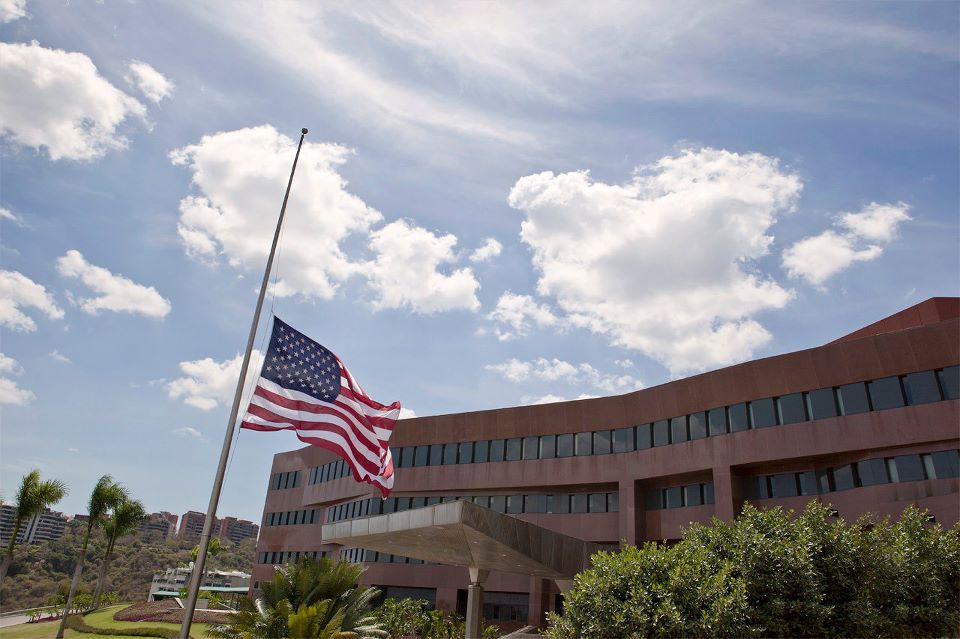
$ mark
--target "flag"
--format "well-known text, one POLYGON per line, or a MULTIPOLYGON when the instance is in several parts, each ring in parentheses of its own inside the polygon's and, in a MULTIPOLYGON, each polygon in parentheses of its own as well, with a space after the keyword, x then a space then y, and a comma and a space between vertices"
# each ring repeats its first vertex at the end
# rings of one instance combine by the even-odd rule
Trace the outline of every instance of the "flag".
POLYGON ((328 449, 344 459, 350 465, 355 481, 373 484, 386 497, 392 488, 394 467, 388 443, 400 411, 399 401, 386 406, 371 399, 353 377, 340 359, 330 351, 274 316, 271 338, 254 393, 241 424, 242 428, 262 431, 293 430, 301 441, 328 449))

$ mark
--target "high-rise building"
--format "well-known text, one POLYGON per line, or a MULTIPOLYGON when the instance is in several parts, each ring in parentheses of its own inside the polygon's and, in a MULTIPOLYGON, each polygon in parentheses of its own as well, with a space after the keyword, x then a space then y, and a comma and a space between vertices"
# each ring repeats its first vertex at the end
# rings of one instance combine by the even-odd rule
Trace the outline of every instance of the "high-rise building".
POLYGON ((146 541, 163 542, 169 539, 175 535, 177 530, 176 525, 178 520, 178 516, 165 511, 157 513, 152 513, 148 515, 138 528, 141 537, 146 541))
POLYGON ((222 542, 231 542, 237 545, 245 539, 256 538, 259 532, 259 526, 248 520, 239 520, 234 517, 225 517, 220 521, 218 533, 217 534, 222 542))
MULTIPOLYGON (((178 538, 185 541, 199 541, 203 528, 206 517, 205 513, 194 511, 188 511, 182 515, 178 534, 178 538)), ((214 535, 218 529, 218 524, 219 520, 215 517, 213 522, 212 531, 214 535)))
MULTIPOLYGON (((68 518, 61 513, 53 511, 48 508, 29 520, 22 523, 17 536, 17 543, 36 543, 62 538, 68 518)), ((8 543, 14 527, 16 509, 11 505, 5 504, 0 507, 0 546, 8 543)))

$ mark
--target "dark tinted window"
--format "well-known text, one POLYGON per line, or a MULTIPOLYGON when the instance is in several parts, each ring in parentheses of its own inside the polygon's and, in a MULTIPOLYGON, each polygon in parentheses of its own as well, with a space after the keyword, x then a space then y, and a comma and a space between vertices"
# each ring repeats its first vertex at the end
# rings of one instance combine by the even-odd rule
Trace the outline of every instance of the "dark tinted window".
POLYGON ((703 484, 703 498, 704 504, 714 504, 714 484, 711 482, 703 484))
POLYGON ((925 479, 922 463, 919 455, 903 455, 894 457, 898 477, 900 482, 919 481, 925 479))
POLYGON ((932 462, 935 473, 935 478, 939 479, 960 476, 960 453, 956 450, 935 452, 931 454, 932 462))
POLYGON ((575 433, 575 453, 577 456, 588 455, 592 454, 592 433, 588 432, 575 433))
POLYGON ((848 464, 834 468, 832 473, 833 477, 835 490, 839 491, 851 489, 857 486, 856 485, 854 475, 853 466, 848 464))
POLYGON ((429 446, 418 446, 415 448, 414 459, 414 466, 419 467, 428 465, 429 451, 429 446))
POLYGON ((618 512, 619 506, 618 493, 607 493, 607 512, 618 512))
POLYGON ((410 509, 411 502, 411 498, 407 497, 401 497, 397 499, 397 512, 405 511, 410 509))
POLYGON ((476 441, 474 445, 473 457, 474 463, 486 463, 489 459, 489 440, 476 441))
POLYGON ((556 457, 568 457, 573 456, 574 448, 574 436, 570 434, 557 435, 556 446, 556 457))
POLYGON ((744 498, 748 500, 756 500, 769 498, 769 492, 767 482, 767 478, 763 476, 745 478, 743 482, 744 498))
POLYGON ((449 443, 444 445, 443 459, 441 463, 447 465, 457 464, 457 458, 459 445, 455 443, 449 443))
POLYGON ((706 412, 698 412, 688 416, 689 434, 691 440, 705 438, 707 434, 706 412))
POLYGON ((838 388, 838 397, 842 415, 850 415, 869 411, 870 407, 867 396, 865 383, 858 383, 843 385, 838 388))
POLYGON ((472 502, 477 505, 484 507, 489 507, 490 500, 490 496, 475 496, 472 498, 472 502))
POLYGON ((646 449, 652 447, 652 429, 651 424, 643 424, 636 427, 636 446, 638 450, 646 449))
POLYGON ((779 423, 784 424, 791 424, 806 421, 807 417, 803 395, 801 392, 788 395, 782 396, 777 399, 777 403, 779 423))
POLYGON ((606 493, 595 493, 589 495, 589 512, 596 513, 606 512, 606 493))
POLYGON ((746 430, 749 428, 749 424, 747 412, 747 407, 745 403, 739 403, 729 407, 728 413, 729 423, 729 428, 730 432, 737 432, 746 430))
POLYGON ((506 512, 512 514, 523 513, 523 495, 511 495, 507 497, 506 512))
POLYGON ((438 465, 442 464, 443 458, 443 444, 435 444, 430 446, 429 459, 429 465, 438 465))
POLYGON ((700 484, 692 484, 684 487, 684 502, 686 506, 698 506, 703 503, 700 484))
POLYGON ((459 464, 468 464, 473 462, 473 454, 474 446, 473 442, 463 442, 459 444, 458 461, 459 464))
POLYGON ((954 400, 960 398, 960 366, 953 366, 944 369, 938 372, 940 384, 944 399, 949 400, 954 400))
POLYGON ((908 405, 914 405, 939 401, 941 400, 941 396, 939 387, 935 373, 932 371, 925 371, 906 375, 903 380, 903 383, 908 405))
POLYGON ((658 420, 653 425, 653 446, 664 446, 670 443, 669 434, 670 436, 670 432, 669 422, 666 420, 658 420))
POLYGON ((677 443, 684 442, 689 439, 687 429, 687 421, 686 416, 682 416, 678 417, 670 418, 671 443, 677 443))
POLYGON ((401 453, 402 467, 412 467, 414 464, 414 455, 415 447, 411 446, 401 448, 401 453))
POLYGON ((779 498, 794 497, 798 495, 798 490, 795 473, 786 473, 784 474, 777 474, 770 477, 770 485, 772 497, 779 498))
POLYGON ((807 496, 812 495, 816 495, 818 491, 816 473, 812 471, 798 473, 798 475, 800 490, 800 495, 807 496))
POLYGON ((548 512, 561 514, 568 513, 570 509, 570 495, 564 494, 562 495, 552 495, 548 496, 548 512))
POLYGON ((508 461, 513 461, 520 460, 522 456, 522 438, 511 438, 506 441, 506 448, 505 459, 508 461))
POLYGON ((860 479, 861 486, 869 486, 888 483, 887 470, 884 459, 879 458, 862 461, 857 463, 857 472, 860 479))
POLYGON ((501 513, 505 512, 506 508, 506 496, 492 496, 490 499, 490 509, 501 513))
POLYGON ((828 469, 814 471, 816 472, 818 488, 818 493, 828 493, 833 491, 834 487, 831 474, 828 469))
POLYGON ((635 450, 635 429, 633 427, 617 429, 613 431, 612 451, 615 453, 629 452, 635 450))
POLYGON ((504 460, 505 444, 505 440, 499 439, 501 440, 493 440, 490 442, 489 457, 489 462, 499 462, 504 460))
POLYGON ((874 410, 881 410, 895 408, 904 406, 904 399, 899 377, 888 377, 875 380, 868 383, 871 402, 874 410))
POLYGON ((835 393, 833 388, 825 388, 811 391, 807 394, 807 400, 810 419, 815 420, 829 418, 839 416, 835 393))
POLYGON ((653 490, 646 491, 644 495, 645 499, 645 506, 646 510, 658 510, 663 508, 663 491, 659 489, 653 490))
POLYGON ((537 459, 539 455, 539 437, 535 436, 523 438, 522 451, 522 459, 527 460, 537 459))
POLYGON ((718 407, 708 411, 709 433, 710 436, 714 436, 724 434, 727 432, 727 416, 725 407, 718 407))
POLYGON ((673 487, 665 489, 665 508, 675 508, 683 506, 683 491, 682 487, 673 487))
POLYGON ((540 451, 539 455, 541 459, 548 459, 556 457, 556 435, 545 435, 540 438, 540 451))
POLYGON ((524 498, 524 504, 523 511, 527 513, 545 513, 547 510, 547 495, 526 495, 524 498))
POLYGON ((774 402, 772 397, 749 402, 753 428, 764 428, 776 425, 776 412, 774 402))
POLYGON ((325 465, 320 468, 319 482, 323 482, 327 481, 327 478, 329 470, 329 465, 325 465))
POLYGON ((584 513, 588 512, 588 498, 587 494, 575 494, 571 496, 571 512, 576 513, 584 513))
POLYGON ((602 431, 595 431, 593 434, 593 454, 599 455, 600 454, 609 454, 611 451, 611 431, 607 430, 602 431))

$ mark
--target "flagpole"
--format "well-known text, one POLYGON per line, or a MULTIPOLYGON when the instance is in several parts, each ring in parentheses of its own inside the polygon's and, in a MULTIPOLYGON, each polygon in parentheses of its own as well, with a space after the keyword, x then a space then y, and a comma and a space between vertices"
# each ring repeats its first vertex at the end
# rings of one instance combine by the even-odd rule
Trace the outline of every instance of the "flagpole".
POLYGON ((191 578, 187 601, 184 607, 184 615, 178 639, 188 639, 204 570, 208 544, 222 488, 235 426, 239 411, 242 393, 262 309, 288 201, 289 195, 301 148, 308 130, 303 128, 290 174, 263 277, 237 384, 216 475, 212 489, 210 499, 191 578))

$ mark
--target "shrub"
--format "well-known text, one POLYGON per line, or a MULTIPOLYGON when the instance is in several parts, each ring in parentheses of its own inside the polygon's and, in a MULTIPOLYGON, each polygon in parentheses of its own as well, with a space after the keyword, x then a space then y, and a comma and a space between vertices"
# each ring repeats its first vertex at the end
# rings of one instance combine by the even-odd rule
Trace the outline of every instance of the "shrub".
POLYGON ((391 637, 400 637, 414 634, 422 623, 426 609, 429 604, 427 600, 417 600, 406 598, 397 600, 388 598, 383 603, 374 613, 383 630, 391 637))
POLYGON ((172 629, 152 627, 134 628, 97 628, 88 625, 80 615, 69 615, 66 620, 66 627, 81 633, 103 635, 146 637, 158 637, 162 639, 176 639, 180 633, 176 630, 172 629))

